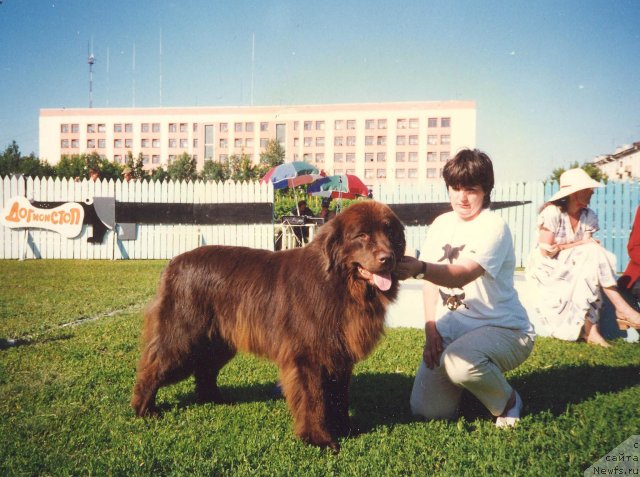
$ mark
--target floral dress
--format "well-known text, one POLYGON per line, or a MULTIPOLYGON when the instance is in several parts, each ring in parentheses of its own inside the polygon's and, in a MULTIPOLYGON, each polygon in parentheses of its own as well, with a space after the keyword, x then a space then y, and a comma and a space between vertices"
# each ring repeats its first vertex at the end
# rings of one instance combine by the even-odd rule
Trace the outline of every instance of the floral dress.
MULTIPOLYGON (((602 301, 601 288, 616 286, 615 257, 595 241, 560 251, 555 257, 544 256, 537 245, 531 252, 526 270, 527 281, 534 286, 535 298, 530 312, 535 314, 536 321, 543 325, 553 337, 573 341, 578 340, 586 318, 595 324, 598 320, 602 301)), ((593 210, 586 208, 582 210, 578 224, 574 230, 571 226, 568 214, 555 205, 549 205, 540 212, 537 221, 538 230, 543 227, 553 232, 556 243, 561 244, 582 240, 586 233, 594 233, 599 230, 597 216, 593 210)))

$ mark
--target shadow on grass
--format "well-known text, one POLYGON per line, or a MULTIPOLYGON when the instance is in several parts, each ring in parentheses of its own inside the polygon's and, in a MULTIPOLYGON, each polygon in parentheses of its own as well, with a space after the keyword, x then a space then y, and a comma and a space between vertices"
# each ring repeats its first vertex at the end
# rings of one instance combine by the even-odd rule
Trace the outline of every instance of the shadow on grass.
POLYGON ((44 336, 32 338, 26 338, 10 339, 0 338, 0 351, 18 347, 59 341, 71 339, 72 335, 68 334, 62 334, 58 335, 45 337, 44 336))
MULTIPOLYGON (((523 398, 525 406, 525 413, 529 415, 548 412, 555 416, 562 415, 570 404, 577 404, 591 398, 597 394, 618 392, 640 384, 640 374, 636 366, 616 367, 579 365, 553 368, 535 371, 529 374, 511 378, 510 383, 516 388, 523 398)), ((409 410, 409 399, 414 377, 392 373, 364 373, 353 376, 350 392, 350 404, 352 421, 360 433, 367 433, 380 426, 391 426, 419 421, 409 410)), ((221 392, 231 405, 255 402, 264 402, 283 398, 276 393, 275 382, 265 384, 242 386, 221 386, 221 392)), ((480 419, 492 420, 492 416, 480 402, 470 393, 465 392, 462 397, 459 414, 469 421, 480 419)), ((178 398, 178 409, 197 405, 195 393, 190 392, 178 398)), ((169 411, 171 407, 160 399, 158 405, 163 412, 169 411)))

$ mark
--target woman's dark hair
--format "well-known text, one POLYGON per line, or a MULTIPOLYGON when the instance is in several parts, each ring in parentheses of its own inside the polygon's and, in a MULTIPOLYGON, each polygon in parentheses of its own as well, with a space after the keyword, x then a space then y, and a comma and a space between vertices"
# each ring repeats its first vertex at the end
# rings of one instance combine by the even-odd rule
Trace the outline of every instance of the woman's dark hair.
POLYGON ((443 177, 447 186, 456 189, 480 186, 484 192, 483 208, 489 207, 490 203, 490 195, 494 185, 494 174, 491 160, 488 155, 476 149, 463 149, 445 164, 443 171, 443 177))
POLYGON ((544 203, 540 208, 538 212, 538 213, 542 212, 545 208, 551 205, 554 205, 558 207, 561 211, 566 213, 568 208, 568 196, 560 198, 554 201, 549 201, 544 203))

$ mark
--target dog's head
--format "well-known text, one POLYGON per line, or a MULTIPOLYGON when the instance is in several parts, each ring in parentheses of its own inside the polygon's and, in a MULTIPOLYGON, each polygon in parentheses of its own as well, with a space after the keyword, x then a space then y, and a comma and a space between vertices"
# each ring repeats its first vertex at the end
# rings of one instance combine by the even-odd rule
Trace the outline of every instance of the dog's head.
POLYGON ((406 243, 403 224, 388 206, 378 202, 368 200, 353 204, 323 226, 314 240, 322 249, 325 262, 324 267, 327 272, 342 271, 384 292, 390 289, 393 283, 398 281, 393 274, 396 264, 404 255, 406 243))

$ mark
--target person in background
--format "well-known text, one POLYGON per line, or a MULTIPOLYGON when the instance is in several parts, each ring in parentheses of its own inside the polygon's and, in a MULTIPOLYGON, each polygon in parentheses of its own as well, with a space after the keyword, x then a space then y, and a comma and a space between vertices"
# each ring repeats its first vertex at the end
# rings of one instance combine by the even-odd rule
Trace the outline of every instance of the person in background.
POLYGON ((335 217, 335 212, 331 210, 330 209, 331 198, 323 198, 321 204, 321 210, 318 216, 323 219, 325 223, 334 217, 335 217))
POLYGON ((128 182, 131 181, 132 177, 132 171, 130 167, 129 166, 125 166, 122 173, 124 182, 128 182))
POLYGON ((592 235, 599 230, 597 214, 588 207, 595 188, 602 186, 579 167, 565 171, 560 177, 560 189, 541 208, 537 221, 538 245, 532 250, 526 270, 527 279, 532 284, 535 297, 532 312, 549 331, 551 336, 564 340, 575 341, 582 337, 587 343, 609 347, 599 330, 599 311, 602 305, 601 291, 608 297, 615 309, 618 321, 621 325, 640 327, 640 315, 627 303, 618 290, 615 269, 615 256, 606 250, 592 235))
POLYGON ((100 178, 100 172, 98 168, 94 166, 95 167, 91 167, 89 171, 89 179, 95 182, 96 180, 97 182, 100 178))
MULTIPOLYGON (((636 210, 634 221, 627 245, 628 254, 630 259, 624 273, 618 280, 618 284, 619 288, 631 294, 637 303, 640 302, 640 205, 636 210)), ((624 324, 619 323, 621 328, 625 328, 624 324)))
POLYGON ((491 192, 495 183, 491 159, 481 151, 464 149, 444 165, 443 173, 453 211, 440 215, 429 228, 420 256, 424 261, 407 256, 397 265, 396 272, 400 280, 412 277, 426 280, 423 290, 426 341, 421 362, 411 391, 410 406, 413 413, 428 419, 446 419, 454 416, 464 388, 476 396, 495 417, 497 427, 514 426, 519 419, 523 405, 521 397, 505 378, 504 373, 517 367, 525 361, 533 349, 535 333, 514 287, 515 254, 510 230, 502 218, 489 210, 491 192))
MULTIPOLYGON (((303 224, 304 225, 299 225, 293 226, 293 230, 299 244, 302 246, 309 241, 309 230, 307 226, 303 224)), ((293 216, 294 215, 310 217, 314 217, 314 213, 308 206, 306 200, 301 200, 297 203, 297 207, 294 207, 291 212, 293 216)))

